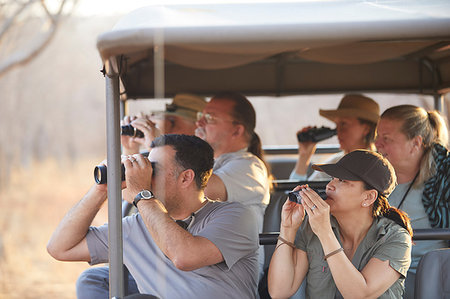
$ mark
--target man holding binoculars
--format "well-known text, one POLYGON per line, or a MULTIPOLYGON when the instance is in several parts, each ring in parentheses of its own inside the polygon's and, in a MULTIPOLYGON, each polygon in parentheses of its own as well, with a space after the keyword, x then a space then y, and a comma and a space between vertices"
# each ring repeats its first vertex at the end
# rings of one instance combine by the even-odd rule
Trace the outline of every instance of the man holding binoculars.
MULTIPOLYGON (((123 218, 124 250, 124 262, 134 278, 141 293, 154 295, 161 298, 257 298, 258 256, 258 231, 255 216, 251 210, 239 203, 211 202, 204 195, 204 189, 211 174, 214 161, 212 148, 208 143, 195 136, 170 134, 158 137, 153 141, 148 159, 141 155, 126 156, 121 160, 126 169, 124 199, 137 206, 139 213, 123 218), (153 172, 152 162, 156 166, 153 172)), ((107 185, 95 184, 80 202, 69 211, 60 223, 50 240, 46 250, 56 259, 64 261, 86 261, 92 264, 108 262, 108 224, 98 227, 89 226, 106 199, 107 185)))
POLYGON ((122 122, 122 131, 121 142, 123 149, 123 154, 128 155, 139 153, 141 146, 144 151, 148 151, 153 140, 162 134, 179 134, 194 135, 196 127, 197 113, 203 110, 206 103, 204 98, 192 94, 180 93, 175 96, 171 104, 166 104, 166 109, 163 111, 153 112, 150 116, 146 115, 140 117, 132 116, 126 116, 122 122))

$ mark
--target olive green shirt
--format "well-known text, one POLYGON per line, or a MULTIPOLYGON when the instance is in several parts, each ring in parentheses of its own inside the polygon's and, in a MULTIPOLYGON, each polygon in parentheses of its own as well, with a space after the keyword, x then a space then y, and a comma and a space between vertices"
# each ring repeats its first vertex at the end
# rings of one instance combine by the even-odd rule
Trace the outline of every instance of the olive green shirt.
MULTIPOLYGON (((407 231, 393 221, 384 217, 375 219, 367 234, 358 247, 352 259, 352 263, 360 272, 364 268, 371 258, 377 258, 382 261, 389 260, 390 266, 402 275, 380 298, 402 298, 404 291, 404 281, 411 262, 411 238, 407 231)), ((297 248, 306 252, 309 263, 309 267, 306 277, 306 298, 342 298, 335 284, 330 270, 327 261, 323 259, 324 255, 322 246, 318 238, 313 232, 306 217, 296 235, 295 244, 297 248)), ((341 244, 338 222, 334 217, 331 217, 331 225, 334 233, 341 244)))

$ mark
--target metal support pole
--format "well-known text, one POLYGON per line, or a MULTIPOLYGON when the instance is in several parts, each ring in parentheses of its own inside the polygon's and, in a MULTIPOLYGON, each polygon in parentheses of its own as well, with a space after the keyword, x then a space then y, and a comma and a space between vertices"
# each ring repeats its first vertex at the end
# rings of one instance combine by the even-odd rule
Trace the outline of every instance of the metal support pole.
POLYGON ((121 199, 121 163, 120 132, 120 112, 119 89, 119 79, 118 74, 106 74, 106 94, 107 148, 107 161, 108 199, 108 225, 109 229, 108 234, 109 258, 109 288, 110 298, 124 298, 124 292, 123 255, 123 247, 121 199))
POLYGON ((444 95, 438 94, 436 95, 434 95, 434 109, 440 112, 443 112, 444 104, 444 95))

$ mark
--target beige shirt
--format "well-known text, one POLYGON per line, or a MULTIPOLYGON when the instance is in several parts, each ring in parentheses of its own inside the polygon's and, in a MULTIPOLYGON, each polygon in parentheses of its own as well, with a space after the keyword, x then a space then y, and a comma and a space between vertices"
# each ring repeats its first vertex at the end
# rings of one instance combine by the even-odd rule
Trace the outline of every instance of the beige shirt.
MULTIPOLYGON (((392 268, 401 274, 400 278, 379 298, 402 298, 404 291, 404 283, 405 277, 411 262, 411 238, 407 231, 393 221, 382 216, 381 218, 375 219, 367 234, 358 247, 352 260, 352 264, 360 271, 364 268, 371 258, 377 258, 383 261, 388 260, 392 268)), ((324 254, 322 246, 318 238, 312 231, 307 216, 296 235, 295 244, 297 248, 306 252, 309 263, 309 269, 306 276, 306 298, 342 298, 335 284, 330 270, 327 263, 323 258, 324 254)), ((331 223, 333 231, 340 243, 339 227, 335 218, 331 216, 331 223)))

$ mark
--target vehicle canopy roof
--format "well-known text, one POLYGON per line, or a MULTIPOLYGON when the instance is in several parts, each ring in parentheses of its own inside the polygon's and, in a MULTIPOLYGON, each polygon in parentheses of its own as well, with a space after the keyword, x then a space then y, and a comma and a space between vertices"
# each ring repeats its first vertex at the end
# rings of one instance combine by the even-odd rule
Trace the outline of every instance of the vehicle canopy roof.
POLYGON ((181 91, 209 95, 225 90, 242 92, 247 95, 282 95, 363 91, 384 92, 388 91, 430 94, 443 94, 450 86, 450 2, 446 0, 414 1, 366 1, 340 0, 334 1, 311 1, 271 3, 150 6, 138 9, 122 18, 112 30, 99 36, 97 46, 104 63, 120 71, 123 92, 126 98, 152 98, 155 94, 154 81, 155 53, 164 53, 164 92, 167 97, 181 91))

